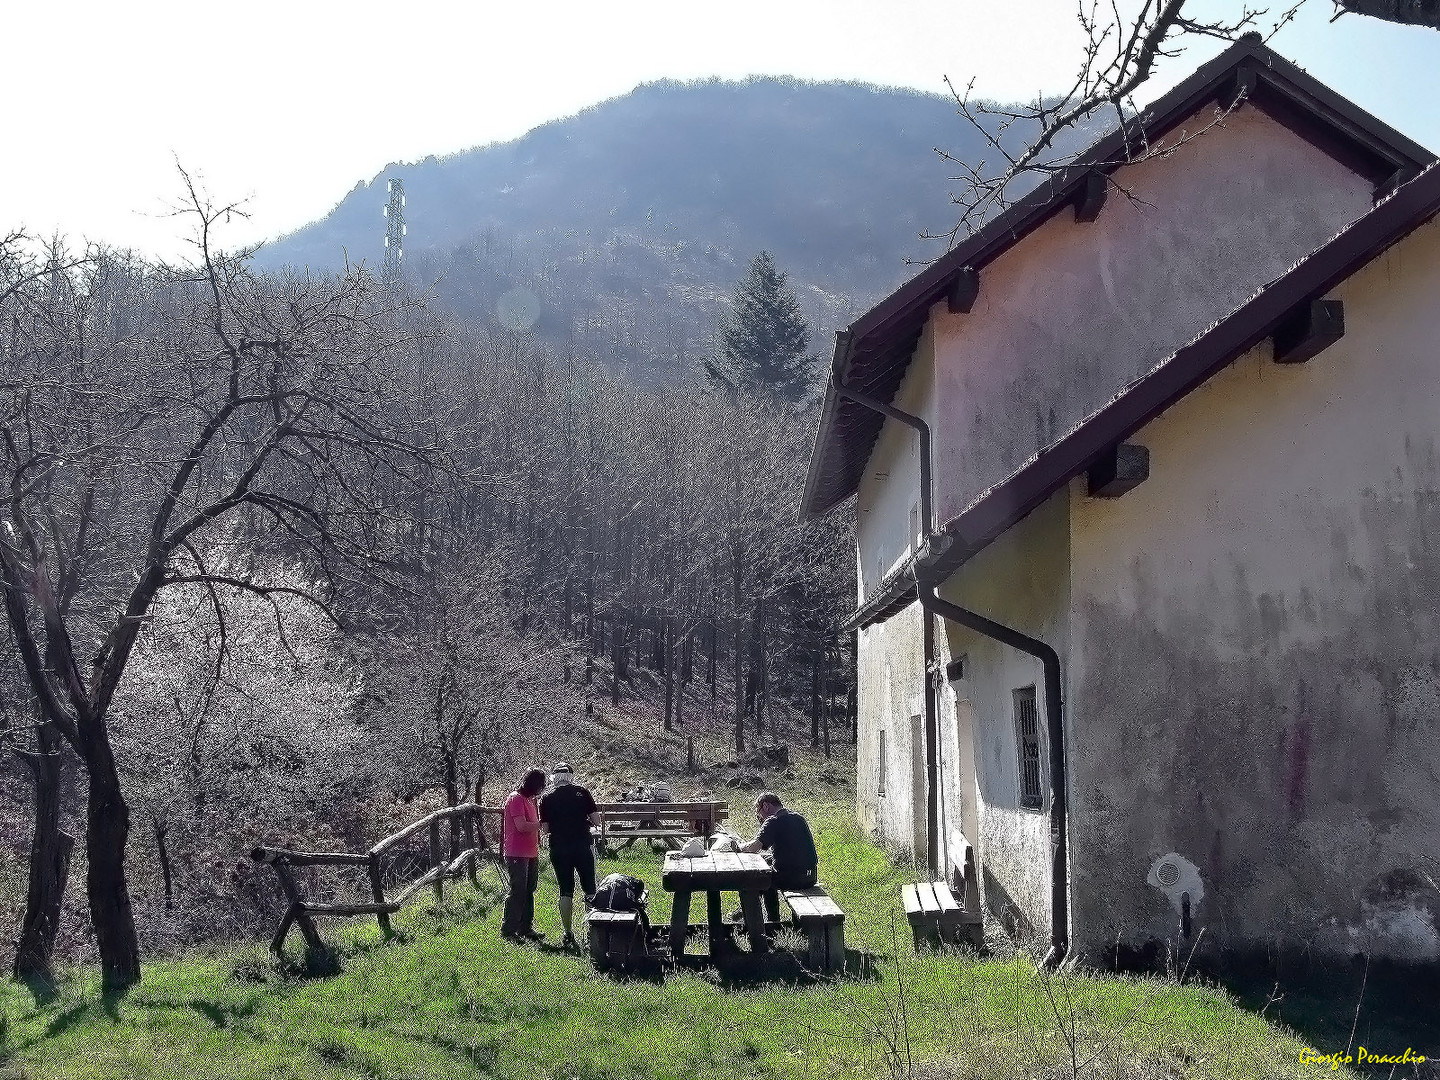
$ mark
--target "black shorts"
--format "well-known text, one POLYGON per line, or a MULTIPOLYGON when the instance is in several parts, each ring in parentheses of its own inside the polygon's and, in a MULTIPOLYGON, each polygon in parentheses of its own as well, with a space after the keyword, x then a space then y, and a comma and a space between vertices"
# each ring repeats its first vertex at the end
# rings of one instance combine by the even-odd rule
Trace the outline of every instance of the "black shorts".
POLYGON ((559 886, 559 892, 562 897, 573 897, 575 889, 575 878, 578 873, 583 896, 592 896, 596 889, 594 849, 588 840, 551 842, 550 856, 559 886))

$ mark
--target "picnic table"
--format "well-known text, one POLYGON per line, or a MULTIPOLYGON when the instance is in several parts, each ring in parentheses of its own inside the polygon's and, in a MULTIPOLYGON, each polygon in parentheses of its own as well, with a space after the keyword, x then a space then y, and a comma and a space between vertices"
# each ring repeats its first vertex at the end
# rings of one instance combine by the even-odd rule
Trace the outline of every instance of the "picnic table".
POLYGON ((727 891, 738 892, 752 952, 758 954, 768 951, 768 942, 764 933, 763 892, 774 887, 775 871, 766 857, 759 854, 732 852, 717 852, 690 859, 670 851, 665 857, 662 872, 662 887, 674 894, 670 932, 671 955, 678 961, 683 955, 688 932, 691 897, 695 892, 705 892, 707 899, 707 920, 712 956, 717 942, 725 939, 728 931, 724 924, 720 893, 727 891))
POLYGON ((591 829, 598 855, 610 853, 610 845, 619 845, 620 851, 642 839, 677 849, 692 836, 710 837, 728 813, 728 804, 717 801, 695 802, 626 802, 597 804, 601 823, 591 829))

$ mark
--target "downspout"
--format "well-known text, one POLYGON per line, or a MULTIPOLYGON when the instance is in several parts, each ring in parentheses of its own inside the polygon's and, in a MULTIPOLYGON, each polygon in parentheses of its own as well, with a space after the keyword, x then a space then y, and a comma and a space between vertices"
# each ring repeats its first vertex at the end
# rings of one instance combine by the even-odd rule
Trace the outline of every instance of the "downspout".
POLYGON ((1039 659, 1043 665, 1051 789, 1049 817, 1052 847, 1051 946, 1041 965, 1047 967, 1058 965, 1068 952, 1068 872, 1066 811, 1067 783, 1061 696, 1061 674, 1058 653, 1048 644, 946 601, 936 595, 933 582, 923 580, 917 571, 917 590, 921 605, 930 612, 1039 659))
MULTIPOLYGON (((932 872, 938 871, 938 746, 935 697, 931 675, 933 633, 931 616, 938 616, 1039 659, 1043 665, 1051 787, 1050 818, 1052 850, 1051 946, 1041 963, 1045 967, 1056 967, 1068 953, 1068 856, 1066 808, 1067 784, 1059 655, 1050 645, 938 597, 933 581, 921 575, 917 561, 916 570, 917 597, 926 615, 927 797, 928 853, 932 872)), ((837 332, 837 345, 832 373, 837 395, 914 429, 919 437, 920 505, 924 547, 935 537, 931 491, 931 433, 924 419, 844 385, 842 373, 854 341, 850 331, 837 332)))

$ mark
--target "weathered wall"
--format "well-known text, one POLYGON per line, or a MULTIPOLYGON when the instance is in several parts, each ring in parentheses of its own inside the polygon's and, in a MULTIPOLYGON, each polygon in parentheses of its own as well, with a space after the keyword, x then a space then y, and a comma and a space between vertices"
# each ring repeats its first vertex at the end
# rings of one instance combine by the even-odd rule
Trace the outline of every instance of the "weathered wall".
POLYGON ((885 622, 859 632, 857 709, 860 720, 857 754, 857 809, 860 824, 893 845, 925 859, 925 789, 923 740, 924 678, 921 611, 916 604, 885 622), (879 793, 881 732, 885 734, 885 791, 879 793))
MULTIPOLYGON (((1195 336, 1371 207, 1371 185, 1253 108, 1245 108, 1165 157, 1119 170, 1114 178, 1130 192, 1129 198, 1112 189, 1098 220, 1079 224, 1064 210, 981 271, 979 296, 971 313, 951 316, 940 303, 931 312, 941 417, 935 432, 937 515, 945 521, 1112 398, 1118 390, 1195 336)), ((1185 126, 1193 132, 1212 121, 1203 115, 1185 126)))
MULTIPOLYGON (((859 734, 857 753, 857 811, 862 826, 925 860, 925 793, 923 733, 924 693, 923 629, 921 610, 915 605, 886 622, 859 632, 857 706, 859 734), (880 733, 886 731, 887 779, 885 795, 878 795, 880 733)), ((868 596, 884 575, 912 553, 917 538, 910 533, 911 510, 918 512, 919 490, 918 438, 910 428, 887 421, 869 462, 859 489, 856 538, 859 600, 868 596)), ((934 421, 934 405, 929 333, 921 339, 914 361, 894 400, 896 406, 934 421)))
POLYGON ((1236 946, 1298 945, 1322 951, 1440 961, 1440 798, 1440 309, 1440 225, 1432 223, 1341 286, 1347 335, 1306 365, 1274 365, 1265 342, 1136 435, 1152 455, 1149 480, 1116 501, 1087 499, 1078 479, 1072 487, 1071 574, 1075 610, 1069 671, 1073 793, 1072 833, 1077 944, 1103 956, 1116 942, 1177 937, 1179 917, 1145 875, 1156 858, 1174 851, 1198 866, 1205 896, 1194 912, 1209 940, 1236 946))
MULTIPOLYGON (((947 621, 944 632, 950 656, 965 656, 966 679, 951 691, 961 704, 960 716, 973 716, 974 766, 979 823, 978 848, 984 898, 989 909, 1022 932, 1050 933, 1050 862, 1048 804, 1036 811, 1020 806, 1019 765, 1012 690, 1035 685, 1042 737, 1042 763, 1048 754, 1044 737, 1045 696, 1042 665, 1039 660, 947 621)), ((941 597, 1054 646, 1064 664, 1069 651, 1069 493, 1063 490, 954 574, 938 592, 941 597)), ((1042 769, 1043 785, 1048 794, 1048 770, 1042 769)), ((951 817, 950 828, 960 827, 960 818, 951 817)), ((950 814, 960 809, 952 798, 950 814)))
MULTIPOLYGON (((856 540, 859 595, 862 601, 887 573, 913 552, 917 536, 909 532, 913 512, 919 512, 919 437, 910 427, 886 420, 858 487, 856 540)), ((933 338, 928 327, 920 339, 911 365, 891 404, 920 417, 933 427, 936 423, 933 348, 933 338)))
MULTIPOLYGON (((893 404, 925 418, 935 432, 935 516, 942 522, 1112 397, 1120 389, 1370 207, 1371 186, 1253 108, 1245 109, 1167 157, 1117 172, 1130 197, 1114 191, 1097 221, 1078 224, 1064 211, 982 271, 980 296, 971 314, 954 316, 937 304, 893 404)), ((987 643, 960 645, 951 637, 950 648, 971 653, 972 669, 988 680, 967 705, 940 693, 942 845, 959 828, 975 841, 998 903, 1007 895, 1029 922, 1048 915, 1048 842, 1044 815, 1019 809, 1010 690, 1040 680, 1039 664, 987 643), (949 774, 972 710, 985 742, 974 746, 977 787, 965 826, 965 778, 949 774), (1034 675, 1021 683, 1016 664, 1034 667, 1034 675)), ((910 709, 923 695, 920 615, 915 609, 863 634, 860 652, 858 810, 863 824, 924 854, 924 784, 897 787, 900 768, 923 769, 923 749, 910 736, 910 709), (875 794, 879 729, 884 725, 891 762, 885 800, 875 794)), ((908 428, 887 420, 862 477, 857 498, 857 586, 860 600, 914 549, 911 510, 918 507, 918 439, 908 428)), ((975 564, 991 566, 992 582, 966 570, 956 588, 977 595, 976 608, 1003 621, 1012 610, 1023 629, 1049 641, 1068 632, 1061 597, 1036 593, 1035 574, 1066 574, 1014 561, 1005 539, 975 564)), ((1062 542, 1052 522, 1052 537, 1035 550, 1062 542)))

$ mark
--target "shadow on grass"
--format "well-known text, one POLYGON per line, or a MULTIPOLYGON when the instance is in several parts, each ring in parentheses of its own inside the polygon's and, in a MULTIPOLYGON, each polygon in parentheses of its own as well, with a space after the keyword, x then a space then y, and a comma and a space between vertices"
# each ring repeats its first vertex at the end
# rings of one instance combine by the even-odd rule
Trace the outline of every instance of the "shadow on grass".
POLYGON ((760 955, 736 948, 724 949, 716 955, 687 955, 679 962, 685 969, 696 971, 723 990, 735 991, 754 990, 777 984, 802 987, 840 980, 855 982, 872 982, 880 979, 879 966, 884 957, 864 951, 847 948, 845 965, 842 971, 820 972, 807 966, 803 950, 775 947, 760 955))
POLYGON ((1240 959, 1229 958, 1206 974, 1235 995, 1242 1006, 1289 1027, 1325 1053, 1353 1051, 1359 1046, 1380 1054, 1402 1053, 1407 1047, 1427 1056, 1431 1072, 1416 1074, 1440 1077, 1440 1070, 1433 1067, 1440 1050, 1440 971, 1433 967, 1405 966, 1357 957, 1348 964, 1252 957, 1240 959))
POLYGON ((59 986, 54 980, 37 975, 29 975, 18 980, 32 996, 37 1007, 45 1007, 57 1000, 59 996, 59 986))
POLYGON ((100 1000, 103 1012, 112 1023, 119 1023, 121 1018, 120 1013, 120 1006, 128 996, 131 988, 130 986, 122 986, 103 990, 100 1000))

